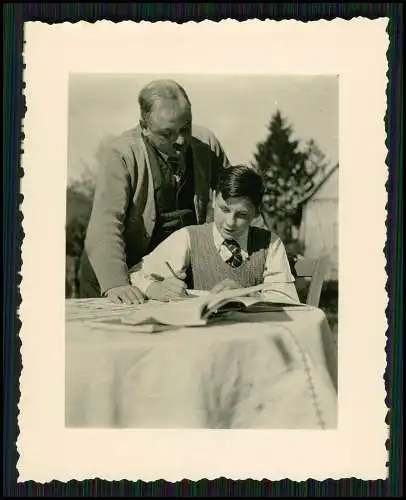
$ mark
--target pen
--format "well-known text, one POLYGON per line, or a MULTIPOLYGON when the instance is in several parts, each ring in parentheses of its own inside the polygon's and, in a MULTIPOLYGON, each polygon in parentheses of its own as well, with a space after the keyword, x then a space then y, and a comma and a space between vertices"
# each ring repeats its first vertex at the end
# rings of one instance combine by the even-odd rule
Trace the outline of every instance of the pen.
MULTIPOLYGON (((168 261, 165 261, 165 263, 169 270, 173 276, 175 278, 180 280, 180 279, 176 274, 172 267, 168 261)), ((187 291, 185 289, 185 295, 188 295, 187 291)))

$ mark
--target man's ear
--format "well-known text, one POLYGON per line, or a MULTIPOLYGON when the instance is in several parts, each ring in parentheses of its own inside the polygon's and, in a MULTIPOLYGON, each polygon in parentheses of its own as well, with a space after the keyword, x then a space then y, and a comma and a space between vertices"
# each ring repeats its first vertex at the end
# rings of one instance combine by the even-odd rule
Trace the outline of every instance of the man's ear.
POLYGON ((256 207, 256 217, 262 216, 263 210, 264 208, 262 204, 261 205, 256 207))
POLYGON ((216 192, 214 189, 212 192, 212 207, 214 210, 216 196, 216 192))

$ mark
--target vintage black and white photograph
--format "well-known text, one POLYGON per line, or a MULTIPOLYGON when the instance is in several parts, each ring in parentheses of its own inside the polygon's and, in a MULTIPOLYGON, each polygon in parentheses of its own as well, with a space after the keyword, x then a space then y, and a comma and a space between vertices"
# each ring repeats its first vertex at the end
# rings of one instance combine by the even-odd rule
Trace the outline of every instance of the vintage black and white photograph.
POLYGON ((253 429, 331 429, 337 426, 338 241, 338 103, 339 75, 303 76, 72 74, 69 80, 69 122, 66 239, 66 421, 67 427, 253 429))
POLYGON ((385 265, 387 152, 385 142, 387 39, 385 20, 335 20, 318 23, 252 21, 241 23, 231 20, 218 23, 84 23, 56 25, 28 23, 25 33, 24 72, 26 107, 21 184, 24 239, 22 249, 20 332, 22 363, 19 411, 18 468, 21 479, 43 481, 100 478, 108 480, 197 480, 203 478, 321 480, 351 476, 366 480, 383 478, 386 473, 385 339, 387 298, 385 265))

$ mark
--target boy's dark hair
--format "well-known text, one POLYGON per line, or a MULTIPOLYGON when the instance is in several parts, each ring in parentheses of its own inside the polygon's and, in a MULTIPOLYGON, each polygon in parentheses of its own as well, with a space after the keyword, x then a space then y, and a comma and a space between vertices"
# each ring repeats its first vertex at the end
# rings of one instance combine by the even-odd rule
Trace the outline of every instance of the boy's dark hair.
POLYGON ((258 172, 251 167, 244 165, 237 165, 221 169, 219 173, 217 182, 216 193, 221 193, 224 200, 229 198, 244 197, 249 199, 257 209, 260 209, 263 199, 264 189, 263 178, 258 172))

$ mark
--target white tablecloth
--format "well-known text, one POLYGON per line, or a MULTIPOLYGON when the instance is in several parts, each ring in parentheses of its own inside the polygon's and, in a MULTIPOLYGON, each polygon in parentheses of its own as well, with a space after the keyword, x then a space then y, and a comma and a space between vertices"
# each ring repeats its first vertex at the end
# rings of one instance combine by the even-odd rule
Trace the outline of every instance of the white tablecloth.
POLYGON ((150 334, 89 328, 86 318, 109 314, 121 314, 125 306, 113 306, 100 299, 85 301, 67 300, 66 345, 66 423, 67 427, 130 428, 244 428, 329 429, 337 426, 337 364, 336 345, 323 312, 317 308, 261 314, 236 314, 233 320, 211 326, 179 329, 150 334))

